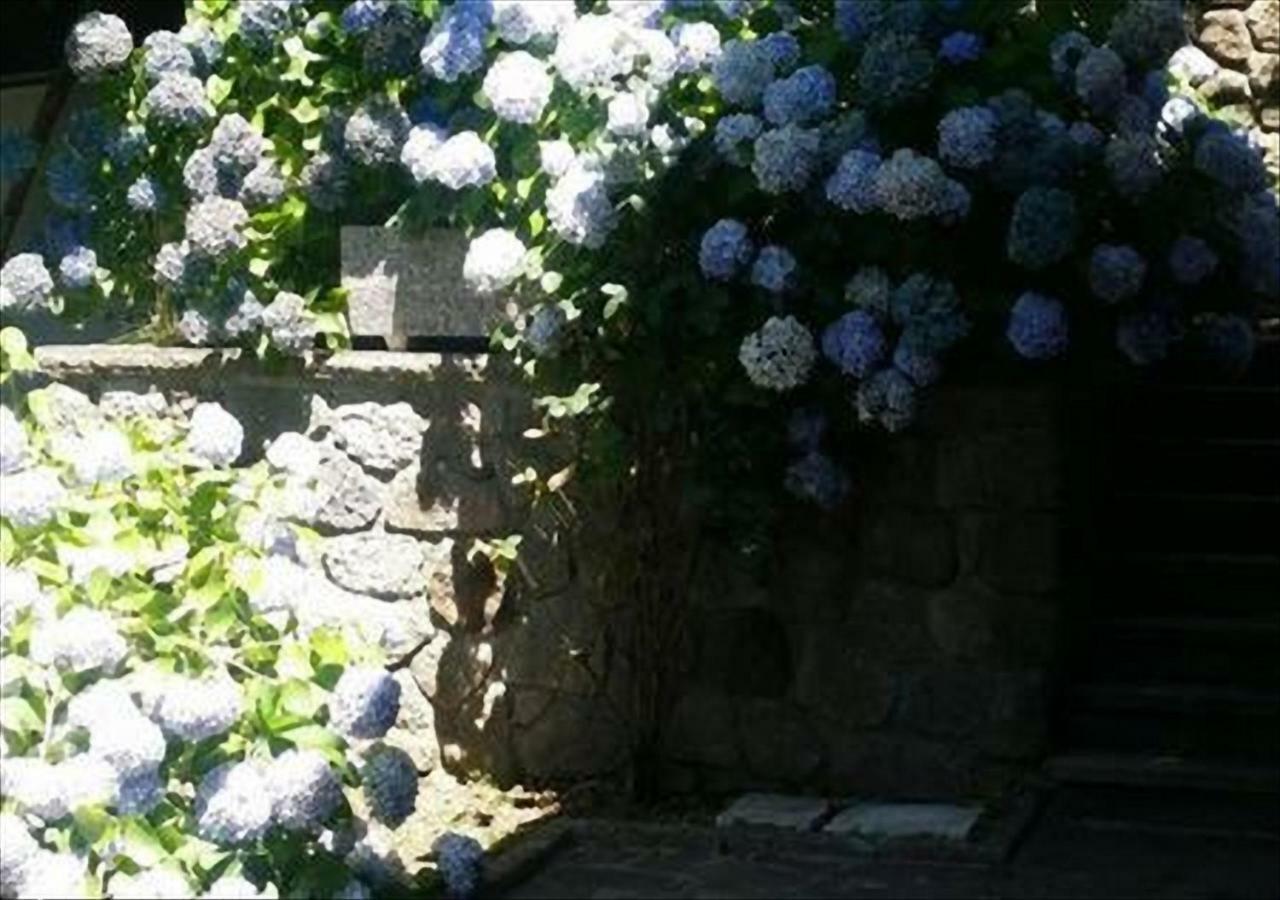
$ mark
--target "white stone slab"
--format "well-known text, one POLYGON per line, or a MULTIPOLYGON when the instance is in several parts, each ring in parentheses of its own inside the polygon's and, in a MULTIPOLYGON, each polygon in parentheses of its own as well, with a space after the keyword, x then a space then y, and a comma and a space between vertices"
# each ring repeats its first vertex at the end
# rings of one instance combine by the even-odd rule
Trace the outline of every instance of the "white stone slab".
POLYGON ((348 291, 348 312, 352 335, 391 338, 420 337, 488 337, 494 328, 516 312, 510 295, 481 296, 468 289, 461 274, 468 241, 460 231, 436 228, 415 239, 382 227, 348 226, 341 229, 342 286, 348 291))
POLYGON ((742 795, 716 817, 716 827, 727 827, 737 825, 766 826, 801 831, 814 831, 822 819, 828 814, 830 807, 826 800, 811 797, 756 793, 742 795))
POLYGON ((834 817, 824 830, 829 833, 850 834, 876 841, 910 838, 931 838, 949 841, 965 841, 982 812, 982 807, 940 804, 863 802, 856 804, 834 817))

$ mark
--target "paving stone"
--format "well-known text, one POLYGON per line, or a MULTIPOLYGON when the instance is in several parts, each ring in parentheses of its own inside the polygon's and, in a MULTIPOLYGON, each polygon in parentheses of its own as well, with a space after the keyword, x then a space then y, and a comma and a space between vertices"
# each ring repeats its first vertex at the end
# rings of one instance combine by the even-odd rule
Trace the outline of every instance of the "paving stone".
POLYGON ((982 813, 981 807, 940 804, 906 803, 879 803, 870 802, 857 804, 837 815, 823 830, 829 833, 850 834, 880 840, 926 837, 951 841, 964 841, 982 813))
POLYGON ((824 799, 800 796, 758 793, 742 795, 716 817, 717 827, 728 827, 736 825, 766 826, 801 831, 814 831, 830 809, 830 804, 824 799))
POLYGON ((423 592, 425 587, 424 568, 427 559, 419 542, 408 536, 377 533, 364 533, 331 538, 326 544, 323 557, 326 572, 335 583, 348 590, 389 600, 404 599, 423 592))

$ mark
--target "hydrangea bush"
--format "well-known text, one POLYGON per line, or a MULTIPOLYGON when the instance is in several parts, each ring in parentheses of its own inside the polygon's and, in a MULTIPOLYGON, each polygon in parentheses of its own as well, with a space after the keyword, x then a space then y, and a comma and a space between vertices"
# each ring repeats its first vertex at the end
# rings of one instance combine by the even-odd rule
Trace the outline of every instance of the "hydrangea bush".
MULTIPOLYGON (((236 419, 216 404, 199 405, 186 423, 145 418, 70 421, 53 390, 43 388, 0 407, 0 741, 0 895, 7 897, 368 897, 361 846, 344 837, 369 824, 353 820, 353 792, 363 793, 363 808, 386 828, 398 827, 417 805, 418 775, 404 751, 380 742, 399 714, 399 686, 383 667, 382 635, 367 615, 347 604, 327 603, 296 574, 311 532, 277 518, 289 476, 265 463, 237 470, 245 433, 236 419)), ((31 365, 19 335, 7 328, 2 339, 4 373, 31 365)))

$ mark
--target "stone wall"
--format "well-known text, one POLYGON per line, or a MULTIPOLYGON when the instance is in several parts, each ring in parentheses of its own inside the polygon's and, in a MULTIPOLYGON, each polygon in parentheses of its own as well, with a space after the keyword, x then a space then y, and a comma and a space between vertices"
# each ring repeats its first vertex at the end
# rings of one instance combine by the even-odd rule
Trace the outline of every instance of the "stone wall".
POLYGON ((868 441, 857 467, 860 494, 849 517, 835 521, 798 509, 786 517, 772 565, 755 574, 734 559, 717 560, 701 586, 697 619, 698 657, 692 686, 678 707, 669 740, 668 782, 676 788, 720 791, 750 787, 815 788, 834 793, 927 798, 999 793, 1038 761, 1044 749, 1062 589, 1063 465, 1057 394, 1043 389, 949 387, 933 393, 920 429, 868 441))
MULTIPOLYGON (((836 519, 796 508, 762 570, 726 555, 704 563, 695 596, 693 673, 668 735, 664 780, 669 788, 718 790, 770 786, 902 796, 954 796, 994 792, 1034 762, 1043 742, 1058 600, 1061 473, 1053 396, 1043 391, 955 387, 935 392, 919 429, 893 438, 871 438, 859 455, 861 493, 848 516, 836 519)), ((453 772, 486 774, 501 782, 562 783, 623 771, 627 757, 627 674, 604 623, 611 601, 596 588, 599 553, 587 541, 609 539, 608 510, 598 509, 577 539, 546 511, 531 510, 509 480, 525 463, 528 396, 483 357, 353 352, 273 376, 235 352, 91 346, 39 349, 42 376, 65 385, 63 401, 79 415, 135 411, 181 420, 200 401, 218 401, 246 425, 245 463, 320 450, 322 496, 305 520, 325 537, 307 564, 310 590, 332 592, 395 623, 388 640, 408 702, 396 738, 426 770, 442 764, 453 772), (505 580, 467 554, 475 537, 524 536, 520 567, 505 580)))
POLYGON ((1263 148, 1269 168, 1275 176, 1280 177, 1280 0, 1196 0, 1190 7, 1194 18, 1196 42, 1217 65, 1205 66, 1192 78, 1199 90, 1216 108, 1230 108, 1240 120, 1253 122, 1252 140, 1263 148))

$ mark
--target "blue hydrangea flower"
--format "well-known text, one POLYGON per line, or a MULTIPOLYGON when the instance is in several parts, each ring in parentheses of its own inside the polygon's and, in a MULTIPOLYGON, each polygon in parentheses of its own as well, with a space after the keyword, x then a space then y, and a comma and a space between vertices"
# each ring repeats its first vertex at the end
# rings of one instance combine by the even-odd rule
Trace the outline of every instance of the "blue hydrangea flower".
POLYGON ((797 409, 791 415, 788 424, 788 444, 804 452, 815 450, 820 446, 828 426, 827 418, 821 411, 814 409, 797 409))
POLYGON ((923 30, 930 21, 930 11, 922 0, 839 0, 835 5, 835 19, 838 32, 846 42, 856 43, 884 32, 896 32, 904 34, 914 34, 923 30))
POLYGON ((1113 51, 1105 46, 1086 51, 1075 69, 1076 96, 1095 114, 1104 115, 1115 109, 1124 94, 1126 84, 1124 61, 1113 51))
POLYGON ((876 175, 883 161, 878 154, 859 150, 851 150, 842 156, 835 172, 828 178, 825 188, 826 197, 832 203, 844 210, 864 214, 874 211, 877 207, 876 187, 876 175))
POLYGON ((919 388, 927 387, 937 382, 941 376, 942 366, 936 356, 921 353, 908 341, 900 340, 895 349, 892 360, 893 366, 904 374, 919 388))
POLYGON ((883 362, 888 353, 888 345, 882 329, 874 316, 863 310, 856 310, 842 316, 826 328, 821 339, 822 353, 844 373, 859 378, 866 377, 883 362))
POLYGON ((106 150, 109 159, 118 165, 123 166, 130 165, 146 153, 148 146, 148 136, 144 127, 139 124, 119 127, 107 141, 106 150))
POLYGON ((752 283, 774 293, 782 293, 792 286, 798 264, 794 255, 784 247, 769 245, 762 248, 753 266, 751 276, 752 283))
POLYGON ((75 248, 61 258, 58 269, 59 281, 67 289, 78 290, 86 288, 92 284, 97 267, 96 253, 88 247, 80 246, 75 248))
POLYGON ((432 28, 421 50, 420 59, 422 66, 429 75, 447 82, 454 82, 464 75, 477 71, 485 61, 485 24, 480 18, 457 11, 462 7, 451 7, 432 28))
POLYGON ((1228 190, 1242 194, 1262 190, 1268 182, 1266 170, 1260 155, 1245 140, 1225 131, 1214 130, 1205 134, 1196 145, 1194 163, 1197 170, 1228 190))
POLYGON ((1206 241, 1190 235, 1182 235, 1172 243, 1168 256, 1168 265, 1175 281, 1184 285, 1196 285, 1210 276, 1218 265, 1218 256, 1206 241))
POLYGON ((1089 283, 1094 295, 1109 303, 1116 303, 1136 295, 1141 289, 1146 273, 1146 263, 1142 256, 1131 246, 1102 244, 1096 247, 1091 256, 1089 270, 1089 283))
POLYGON ((93 199, 90 191, 88 166, 82 158, 75 154, 64 150, 56 154, 50 161, 45 171, 48 194, 55 203, 65 209, 76 211, 86 210, 92 206, 93 199))
POLYGON ((760 45, 772 61, 776 71, 786 71, 792 68, 800 60, 801 50, 798 40, 790 33, 783 30, 769 34, 760 40, 760 45))
POLYGON ((1163 179, 1164 169, 1158 141, 1153 135, 1138 133, 1115 135, 1108 143, 1105 152, 1105 163, 1112 185, 1121 196, 1129 200, 1139 200, 1157 187, 1163 179))
POLYGON ((939 355, 968 334, 970 324, 962 309, 954 286, 947 280, 916 273, 904 280, 892 293, 890 299, 890 311, 893 321, 902 328, 901 340, 923 355, 939 355))
POLYGON ((877 372, 860 384, 856 396, 855 403, 860 421, 867 424, 874 423, 893 433, 903 430, 914 420, 917 402, 916 388, 910 379, 896 368, 890 367, 877 372))
POLYGON ((978 169, 992 161, 997 151, 997 135, 998 121, 995 113, 985 107, 963 107, 949 111, 938 124, 938 155, 942 162, 963 169, 978 169))
POLYGON ((799 69, 788 77, 776 80, 764 90, 764 111, 766 119, 774 125, 799 124, 808 124, 827 117, 834 108, 836 97, 836 85, 834 76, 822 66, 812 65, 799 69))
POLYGON ((38 149, 35 143, 26 135, 14 129, 4 127, 0 132, 0 180, 9 183, 15 181, 34 167, 38 149))
POLYGON ((343 11, 340 19, 341 27, 350 34, 361 34, 380 24, 387 12, 390 5, 388 0, 356 0, 343 11))
POLYGON ((981 36, 975 33, 966 31, 957 31, 948 35, 942 40, 938 55, 941 60, 952 65, 957 65, 974 62, 981 58, 984 48, 984 42, 981 36))
POLYGON ((250 46, 257 48, 265 48, 286 33, 289 25, 291 0, 253 0, 254 2, 237 4, 240 13, 239 24, 239 33, 250 46))
POLYGON ((1006 335, 1016 352, 1025 359, 1044 360, 1060 355, 1068 345, 1068 322, 1065 308, 1059 300, 1028 291, 1020 296, 1011 311, 1006 331, 1006 335))
POLYGON ((700 268, 706 277, 716 280, 730 280, 750 259, 754 249, 746 226, 739 221, 725 218, 720 220, 707 230, 701 241, 699 253, 700 268))
POLYGON ((934 57, 919 40, 912 35, 890 32, 877 35, 870 40, 859 63, 856 83, 864 105, 876 109, 888 109, 921 96, 930 84, 934 70, 934 57))
POLYGON ((1073 249, 1078 225, 1075 201, 1072 193, 1056 188, 1033 187, 1024 192, 1015 204, 1007 239, 1008 259, 1027 269, 1039 270, 1066 258, 1073 249))
POLYGON ((846 473, 827 456, 816 450, 806 454, 788 467, 784 480, 784 487, 791 494, 801 500, 811 502, 823 509, 831 510, 839 506, 849 493, 850 481, 846 473))
POLYGON ((765 131, 755 140, 752 170, 762 191, 772 194, 778 194, 802 190, 810 181, 820 161, 821 139, 820 133, 814 129, 807 129, 797 125, 787 125, 780 128, 765 131))
POLYGON ((1256 348, 1256 336, 1252 322, 1243 316, 1210 314, 1199 319, 1195 324, 1195 337, 1199 350, 1210 363, 1227 373, 1237 375, 1247 369, 1253 358, 1256 348))
POLYGON ((1117 323, 1116 340, 1117 349, 1134 365, 1145 366, 1159 362, 1167 358, 1171 345, 1181 336, 1169 312, 1165 309, 1153 307, 1124 317, 1117 323))

